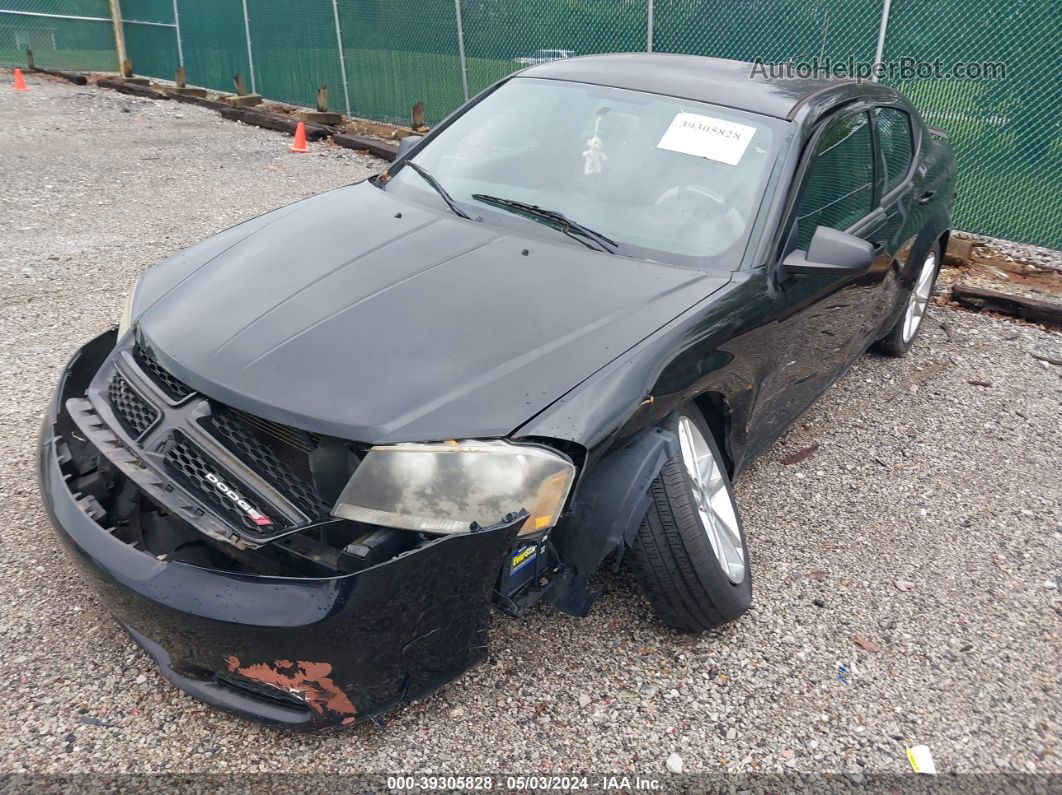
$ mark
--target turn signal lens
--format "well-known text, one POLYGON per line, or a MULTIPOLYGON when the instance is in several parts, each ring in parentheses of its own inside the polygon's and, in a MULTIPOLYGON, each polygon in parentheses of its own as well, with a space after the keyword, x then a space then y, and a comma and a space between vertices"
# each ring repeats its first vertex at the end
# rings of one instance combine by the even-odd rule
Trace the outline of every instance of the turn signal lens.
POLYGON ((534 506, 529 508, 530 515, 521 529, 519 535, 526 535, 539 532, 553 526, 557 522, 571 484, 568 472, 558 472, 543 481, 538 490, 534 506))

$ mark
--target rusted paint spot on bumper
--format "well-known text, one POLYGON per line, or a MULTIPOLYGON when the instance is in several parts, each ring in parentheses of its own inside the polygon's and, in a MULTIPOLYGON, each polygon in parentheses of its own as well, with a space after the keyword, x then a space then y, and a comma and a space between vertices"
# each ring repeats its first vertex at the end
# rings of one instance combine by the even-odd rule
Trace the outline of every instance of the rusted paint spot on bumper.
POLYGON ((305 700, 310 707, 322 715, 327 711, 343 716, 342 724, 352 723, 357 712, 349 697, 331 680, 332 664, 323 662, 276 660, 271 664, 263 662, 242 666, 238 656, 229 656, 226 660, 228 670, 260 684, 275 687, 284 692, 296 694, 305 700))

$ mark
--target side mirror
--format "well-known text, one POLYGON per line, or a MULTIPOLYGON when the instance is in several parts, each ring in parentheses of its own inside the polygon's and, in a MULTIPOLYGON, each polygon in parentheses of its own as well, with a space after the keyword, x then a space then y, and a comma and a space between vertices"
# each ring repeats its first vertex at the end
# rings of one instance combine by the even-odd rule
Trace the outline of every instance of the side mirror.
POLYGON ((423 136, 412 135, 402 138, 399 142, 396 159, 400 159, 407 155, 423 138, 423 136))
POLYGON ((858 237, 824 226, 817 226, 807 251, 796 250, 786 256, 782 263, 784 270, 791 273, 862 275, 868 272, 875 258, 875 252, 872 244, 858 237))

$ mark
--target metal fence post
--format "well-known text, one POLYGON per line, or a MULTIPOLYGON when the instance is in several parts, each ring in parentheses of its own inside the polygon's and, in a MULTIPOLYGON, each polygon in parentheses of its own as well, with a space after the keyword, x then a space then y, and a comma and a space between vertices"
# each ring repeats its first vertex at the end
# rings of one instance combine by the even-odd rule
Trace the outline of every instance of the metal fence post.
POLYGON ((242 0, 243 18, 244 16, 246 42, 252 93, 257 93, 255 72, 253 58, 251 32, 250 32, 247 0, 242 0))
POLYGON ((466 57, 465 52, 463 25, 461 11, 461 0, 454 0, 460 65, 464 100, 469 100, 469 94, 466 57))
POLYGON ((654 0, 647 0, 647 52, 653 52, 654 48, 654 43, 653 39, 654 33, 654 0))
POLYGON ((176 42, 179 66, 184 67, 184 62, 183 47, 181 35, 179 14, 178 7, 178 0, 173 0, 173 11, 176 36, 176 42))
POLYGON ((883 0, 883 4, 874 63, 874 72, 871 79, 878 81, 878 75, 877 73, 879 65, 883 63, 884 48, 887 34, 891 4, 891 0, 883 0))
POLYGON ((336 36, 345 106, 345 111, 348 118, 351 114, 351 108, 345 58, 345 53, 343 45, 338 7, 338 0, 332 0, 332 4, 336 36))

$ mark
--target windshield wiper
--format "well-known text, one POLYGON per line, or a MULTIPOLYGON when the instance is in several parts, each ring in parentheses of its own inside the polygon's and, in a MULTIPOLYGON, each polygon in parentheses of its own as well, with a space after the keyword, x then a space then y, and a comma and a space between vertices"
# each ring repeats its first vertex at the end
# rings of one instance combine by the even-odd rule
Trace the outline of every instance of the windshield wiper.
POLYGON ((472 198, 476 200, 527 215, 560 224, 563 233, 591 248, 613 254, 618 245, 615 241, 598 232, 570 219, 558 211, 545 209, 535 205, 515 200, 502 198, 484 194, 472 194, 472 198), (589 245, 587 239, 596 242, 596 246, 589 245))
POLYGON ((418 164, 410 160, 404 160, 403 165, 411 168, 422 177, 427 184, 435 190, 453 212, 457 215, 468 220, 473 220, 469 215, 460 208, 452 197, 428 171, 418 164))

